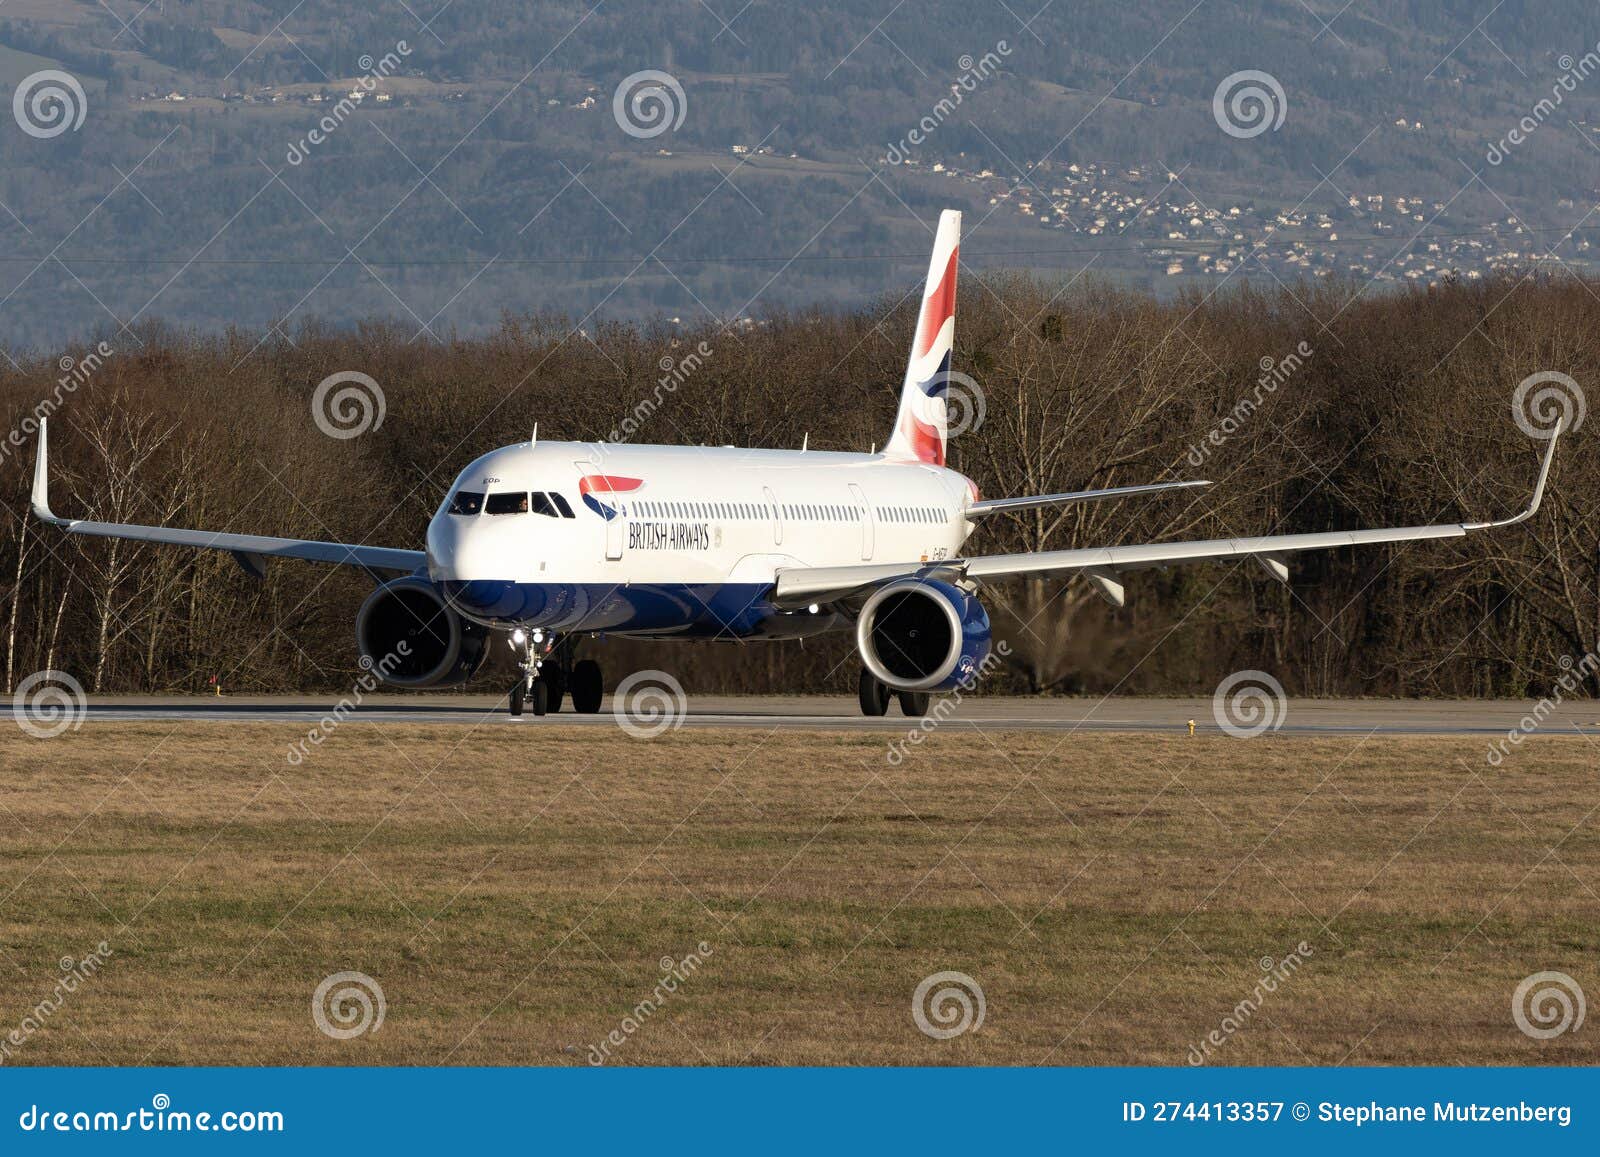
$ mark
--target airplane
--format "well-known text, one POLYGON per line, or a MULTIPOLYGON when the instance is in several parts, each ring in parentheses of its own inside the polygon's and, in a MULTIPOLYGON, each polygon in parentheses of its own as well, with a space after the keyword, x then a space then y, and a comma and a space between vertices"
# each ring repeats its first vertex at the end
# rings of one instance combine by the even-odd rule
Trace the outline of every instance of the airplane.
POLYGON ((361 664, 401 689, 463 684, 482 666, 494 638, 504 637, 516 653, 518 675, 508 697, 511 715, 557 711, 565 695, 579 714, 600 711, 605 683, 598 661, 573 655, 578 639, 614 636, 662 640, 781 640, 853 629, 859 658, 858 699, 864 716, 884 716, 893 698, 908 717, 926 714, 932 693, 954 689, 980 669, 990 650, 990 623, 979 595, 982 585, 1021 575, 1084 576, 1112 606, 1123 606, 1127 571, 1250 557, 1286 585, 1291 556, 1304 551, 1459 537, 1524 522, 1539 509, 1561 428, 1552 431, 1528 507, 1513 516, 1490 521, 998 554, 963 553, 963 544, 988 518, 1014 511, 1124 498, 1208 486, 1203 479, 985 500, 972 480, 945 465, 961 213, 947 210, 940 217, 892 435, 881 450, 864 453, 537 440, 496 448, 462 469, 429 524, 423 551, 61 518, 49 506, 46 423, 41 420, 31 503, 35 516, 70 533, 227 551, 257 580, 271 558, 292 558, 361 568, 376 585, 356 614, 355 637, 361 664))

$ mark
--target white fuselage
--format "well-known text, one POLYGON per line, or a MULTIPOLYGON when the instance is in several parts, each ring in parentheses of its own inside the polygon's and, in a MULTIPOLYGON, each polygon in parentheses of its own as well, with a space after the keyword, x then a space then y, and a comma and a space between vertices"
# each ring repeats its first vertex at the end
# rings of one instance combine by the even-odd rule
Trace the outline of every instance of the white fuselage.
POLYGON ((940 560, 956 555, 972 527, 964 514, 977 490, 967 478, 947 468, 865 454, 561 442, 507 446, 478 458, 462 472, 428 527, 428 575, 464 614, 492 625, 543 625, 559 630, 602 630, 643 634, 761 634, 772 609, 764 601, 779 569, 940 560))

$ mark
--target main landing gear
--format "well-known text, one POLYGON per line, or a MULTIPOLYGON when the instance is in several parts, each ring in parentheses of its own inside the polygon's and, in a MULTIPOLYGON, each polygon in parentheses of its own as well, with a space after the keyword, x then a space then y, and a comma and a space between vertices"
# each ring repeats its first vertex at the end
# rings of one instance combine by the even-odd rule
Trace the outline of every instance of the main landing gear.
POLYGON ((519 629, 512 633, 510 644, 518 653, 519 676, 510 693, 510 715, 520 717, 529 709, 535 717, 559 712, 564 698, 570 693, 573 710, 581 714, 599 713, 603 697, 603 674, 598 663, 593 660, 572 661, 572 638, 547 639, 542 630, 526 631, 519 629))
POLYGON ((932 699, 928 692, 894 691, 863 667, 860 672, 858 684, 858 697, 862 712, 867 717, 877 717, 886 716, 891 698, 897 699, 903 714, 909 717, 921 718, 927 714, 932 699))

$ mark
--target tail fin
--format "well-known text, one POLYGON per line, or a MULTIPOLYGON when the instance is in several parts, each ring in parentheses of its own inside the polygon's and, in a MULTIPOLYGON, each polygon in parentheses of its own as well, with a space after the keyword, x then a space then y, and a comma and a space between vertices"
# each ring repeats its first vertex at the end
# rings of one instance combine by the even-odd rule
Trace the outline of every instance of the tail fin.
POLYGON ((941 213, 894 430, 884 449, 885 456, 944 465, 947 428, 946 396, 951 368, 961 212, 947 209, 941 213))

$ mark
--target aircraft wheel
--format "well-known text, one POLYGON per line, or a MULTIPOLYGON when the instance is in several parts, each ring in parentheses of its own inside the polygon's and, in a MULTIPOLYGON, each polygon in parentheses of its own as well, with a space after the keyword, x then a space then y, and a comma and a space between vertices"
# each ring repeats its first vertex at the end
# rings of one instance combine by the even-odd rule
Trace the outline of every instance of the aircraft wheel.
POLYGON ((548 712, 554 714, 559 712, 563 703, 566 687, 559 668, 547 668, 547 672, 541 676, 539 682, 547 688, 548 698, 548 712))
POLYGON ((863 715, 870 717, 880 717, 886 714, 890 696, 890 689, 863 667, 860 673, 858 685, 858 697, 863 715))
POLYGON ((512 717, 519 717, 523 715, 527 692, 526 680, 520 678, 512 689, 510 699, 510 713, 512 717))
POLYGON ((550 687, 544 679, 537 679, 533 684, 531 690, 532 707, 534 716, 546 716, 549 707, 550 687))
POLYGON ((902 711, 905 716, 913 718, 922 718, 927 714, 932 696, 926 692, 899 691, 897 697, 902 711))
POLYGON ((600 711, 603 695, 603 679, 600 665, 592 660, 583 660, 574 664, 569 687, 574 711, 583 714, 595 714, 600 711))

